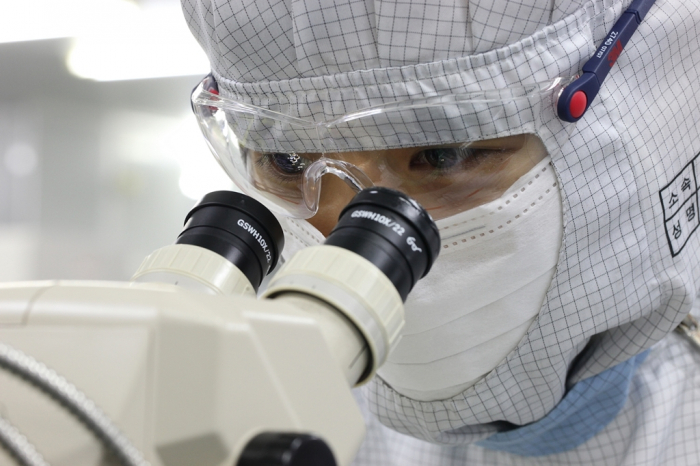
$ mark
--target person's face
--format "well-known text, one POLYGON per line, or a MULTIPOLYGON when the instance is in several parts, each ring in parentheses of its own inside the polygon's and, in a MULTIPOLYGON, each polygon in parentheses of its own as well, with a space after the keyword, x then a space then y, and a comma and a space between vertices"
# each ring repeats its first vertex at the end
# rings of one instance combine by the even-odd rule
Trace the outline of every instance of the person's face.
MULTIPOLYGON (((445 218, 494 200, 501 196, 518 178, 525 174, 547 155, 545 147, 537 136, 526 134, 461 144, 328 154, 322 156, 352 163, 368 176, 375 185, 397 189, 409 195, 425 207, 435 220, 445 218)), ((309 165, 320 158, 322 154, 290 154, 250 152, 259 188, 283 193, 286 185, 291 189, 300 184, 303 170, 309 165)), ((342 180, 335 176, 323 176, 318 212, 307 220, 324 235, 328 235, 337 222, 340 213, 356 193, 342 180)))

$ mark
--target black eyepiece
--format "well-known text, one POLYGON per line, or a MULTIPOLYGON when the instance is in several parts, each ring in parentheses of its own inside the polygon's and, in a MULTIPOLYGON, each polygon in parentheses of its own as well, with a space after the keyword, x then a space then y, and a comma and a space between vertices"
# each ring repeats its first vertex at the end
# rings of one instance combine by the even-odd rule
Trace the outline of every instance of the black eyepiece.
POLYGON ((401 192, 381 187, 372 187, 359 192, 340 214, 339 221, 326 240, 324 244, 336 246, 355 252, 374 264, 392 281, 403 301, 419 279, 427 274, 439 253, 440 247, 440 238, 438 229, 431 217, 417 202, 401 192))
POLYGON ((284 245, 283 231, 278 221, 268 209, 257 201, 243 194, 230 191, 217 191, 205 195, 202 199, 187 215, 184 228, 175 244, 188 244, 203 247, 219 254, 231 262, 243 272, 256 291, 263 279, 275 266, 284 245))

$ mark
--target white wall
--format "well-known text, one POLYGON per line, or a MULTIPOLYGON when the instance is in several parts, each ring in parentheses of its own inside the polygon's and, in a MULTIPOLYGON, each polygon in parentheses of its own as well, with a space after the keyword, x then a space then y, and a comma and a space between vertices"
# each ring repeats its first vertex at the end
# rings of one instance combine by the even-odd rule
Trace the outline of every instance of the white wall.
MULTIPOLYGON (((125 81, 99 82, 74 77, 68 70, 64 60, 74 40, 62 39, 0 43, 0 281, 47 279, 53 278, 125 280, 137 268, 144 256, 157 248, 174 241, 181 228, 184 217, 195 201, 183 194, 183 189, 191 195, 232 186, 209 152, 190 111, 189 94, 202 75, 125 81)), ((171 7, 179 9, 179 2, 171 0, 171 7)))

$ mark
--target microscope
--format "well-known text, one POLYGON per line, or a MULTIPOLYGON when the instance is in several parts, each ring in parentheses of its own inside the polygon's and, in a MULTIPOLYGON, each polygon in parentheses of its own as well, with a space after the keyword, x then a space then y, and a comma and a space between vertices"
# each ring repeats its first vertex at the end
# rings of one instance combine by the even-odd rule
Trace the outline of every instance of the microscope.
POLYGON ((283 264, 278 264, 284 243, 282 228, 270 211, 257 201, 240 193, 223 191, 209 193, 188 213, 184 228, 175 242, 148 255, 130 282, 55 281, 0 284, 0 444, 6 452, 1 458, 20 465, 239 466, 348 466, 352 461, 364 437, 364 422, 351 390, 371 379, 397 343, 404 320, 403 302, 417 281, 428 273, 441 248, 438 230, 426 210, 403 193, 373 186, 358 193, 342 212, 337 225, 322 245, 301 250, 283 264), (264 278, 275 269, 262 293, 257 292, 264 278))

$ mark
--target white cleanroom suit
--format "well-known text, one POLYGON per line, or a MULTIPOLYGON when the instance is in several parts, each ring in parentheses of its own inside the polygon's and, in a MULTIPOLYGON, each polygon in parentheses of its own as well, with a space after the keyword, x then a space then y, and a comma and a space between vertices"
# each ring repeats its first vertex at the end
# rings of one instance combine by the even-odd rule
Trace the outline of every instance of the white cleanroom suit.
MULTIPOLYGON (((700 353, 673 331, 690 312, 699 315, 700 247, 698 192, 700 169, 700 9, 698 1, 657 0, 617 59, 594 101, 578 123, 566 123, 558 119, 547 100, 518 102, 467 130, 467 140, 494 139, 530 133, 542 141, 549 157, 534 166, 499 197, 477 207, 439 220, 444 248, 433 272, 418 284, 406 303, 404 338, 374 380, 357 395, 367 414, 368 434, 355 462, 359 465, 564 464, 691 465, 700 462, 700 353)), ((627 0, 534 0, 441 2, 264 0, 181 0, 189 26, 209 56, 221 95, 317 122, 393 101, 501 89, 577 75, 631 2, 627 0)), ((367 132, 360 145, 369 150, 462 141, 459 127, 435 124, 435 133, 391 120, 398 143, 391 145, 383 134, 367 132)), ((308 220, 287 220, 288 253, 323 239, 308 220)), ((297 152, 314 152, 300 135, 290 147, 297 152)), ((351 135, 345 135, 339 150, 357 150, 351 135)))

